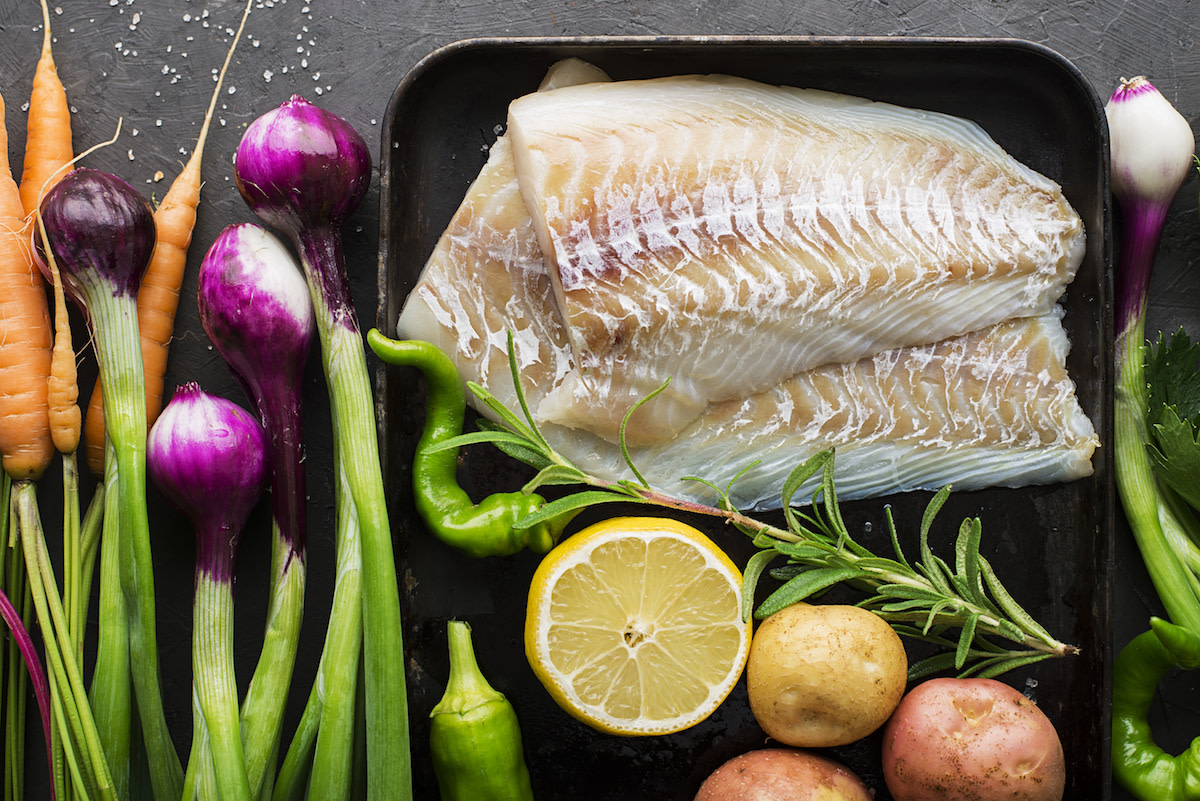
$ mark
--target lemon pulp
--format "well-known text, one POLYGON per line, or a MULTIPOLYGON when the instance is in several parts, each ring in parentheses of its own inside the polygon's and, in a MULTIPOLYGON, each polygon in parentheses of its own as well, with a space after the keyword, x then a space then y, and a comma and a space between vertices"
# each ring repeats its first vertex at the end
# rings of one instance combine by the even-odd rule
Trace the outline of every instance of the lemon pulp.
POLYGON ((532 668, 554 699, 573 716, 603 731, 619 734, 662 734, 684 729, 708 717, 732 690, 746 662, 750 640, 750 624, 741 620, 741 573, 719 547, 697 529, 672 519, 625 517, 596 524, 566 540, 544 559, 531 580, 525 631, 526 653, 532 668))

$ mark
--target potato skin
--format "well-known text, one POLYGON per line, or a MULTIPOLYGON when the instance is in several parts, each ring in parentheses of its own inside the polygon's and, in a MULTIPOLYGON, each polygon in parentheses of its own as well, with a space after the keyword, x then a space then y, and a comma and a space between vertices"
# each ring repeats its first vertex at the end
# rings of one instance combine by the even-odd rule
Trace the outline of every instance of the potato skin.
POLYGON ((801 750, 786 748, 766 748, 745 753, 731 759, 716 769, 701 786, 693 801, 873 801, 873 795, 857 775, 833 760, 801 750))
POLYGON ((752 712, 766 734, 783 744, 798 747, 826 747, 849 744, 881 728, 898 704, 906 688, 907 660, 902 641, 889 625, 876 615, 859 607, 844 605, 812 605, 800 603, 785 608, 763 620, 753 638, 747 665, 747 689, 752 712))
POLYGON ((939 679, 927 680, 908 693, 883 731, 882 758, 885 782, 896 801, 988 801, 1001 798, 1010 801, 1060 801, 1065 789, 1065 761, 1061 741, 1052 723, 1035 704, 1009 685, 990 679, 939 679))

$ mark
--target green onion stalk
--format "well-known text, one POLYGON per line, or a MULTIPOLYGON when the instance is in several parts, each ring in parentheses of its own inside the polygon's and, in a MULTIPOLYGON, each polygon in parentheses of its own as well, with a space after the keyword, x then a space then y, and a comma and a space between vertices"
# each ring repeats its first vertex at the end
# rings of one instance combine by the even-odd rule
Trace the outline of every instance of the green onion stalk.
MULTIPOLYGON (((155 225, 151 205, 124 180, 97 170, 78 167, 46 195, 41 205, 45 243, 38 242, 39 250, 53 254, 68 294, 85 312, 96 353, 102 382, 107 434, 115 467, 115 491, 107 494, 104 515, 117 514, 119 526, 105 526, 104 537, 116 534, 117 544, 103 543, 101 557, 117 560, 129 651, 129 674, 101 674, 93 680, 93 694, 109 695, 105 685, 131 681, 155 799, 179 799, 182 789, 183 770, 168 729, 163 704, 155 622, 154 586, 146 497, 146 418, 143 371, 136 307, 139 284, 155 246, 155 225)), ((116 732, 117 742, 105 742, 106 753, 115 754, 128 749, 129 731, 116 732)), ((105 571, 114 569, 101 563, 102 585, 105 571)))
MULTIPOLYGON (((351 507, 338 516, 355 521, 361 533, 362 630, 368 800, 404 801, 412 796, 406 688, 397 575, 379 456, 373 397, 363 342, 353 304, 341 243, 341 226, 363 198, 370 181, 371 160, 364 140, 346 121, 296 96, 253 122, 245 132, 236 153, 235 178, 245 201, 262 220, 284 234, 299 254, 314 306, 323 367, 330 395, 337 463, 351 507)), ((335 688, 328 686, 325 701, 327 705, 335 688)))

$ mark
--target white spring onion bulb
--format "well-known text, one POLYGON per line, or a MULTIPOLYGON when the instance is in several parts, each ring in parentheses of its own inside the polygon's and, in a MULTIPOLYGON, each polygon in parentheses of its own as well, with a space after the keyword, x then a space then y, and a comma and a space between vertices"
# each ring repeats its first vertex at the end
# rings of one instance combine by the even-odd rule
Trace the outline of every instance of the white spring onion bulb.
POLYGON ((1192 167, 1195 139, 1189 123, 1144 75, 1131 79, 1121 78, 1121 84, 1105 107, 1110 132, 1112 168, 1112 188, 1115 195, 1123 200, 1137 198, 1150 202, 1170 203, 1192 167))

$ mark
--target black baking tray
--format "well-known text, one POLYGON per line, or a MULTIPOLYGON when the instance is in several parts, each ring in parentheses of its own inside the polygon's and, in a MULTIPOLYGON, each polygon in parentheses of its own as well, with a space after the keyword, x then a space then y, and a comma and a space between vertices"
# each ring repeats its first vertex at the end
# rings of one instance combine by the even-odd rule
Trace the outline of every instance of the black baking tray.
MULTIPOLYGON (((487 148, 503 130, 509 101, 535 89, 552 62, 573 55, 591 61, 617 79, 688 73, 727 73, 771 83, 833 90, 972 118, 1018 159, 1059 182, 1090 232, 1085 260, 1063 301, 1072 349, 1068 365, 1101 439, 1093 478, 1050 487, 954 493, 939 517, 934 548, 949 557, 960 520, 977 514, 983 520, 984 552, 1016 598, 1057 636, 1082 648, 1079 656, 1042 662, 1004 678, 1038 702, 1058 727, 1068 759, 1067 799, 1110 799, 1110 699, 1114 496, 1112 487, 1111 258, 1107 129, 1101 104, 1089 84, 1067 60, 1043 46, 1012 39, 765 37, 572 37, 467 39, 432 52, 408 73, 391 98, 382 132, 378 327, 391 335, 400 309, 437 239, 487 157, 487 148)), ((626 738, 602 735, 569 717, 546 695, 524 659, 522 637, 527 586, 539 558, 531 553, 475 561, 449 548, 428 535, 414 512, 409 487, 411 458, 423 416, 421 378, 413 371, 377 366, 377 412, 399 554, 417 798, 437 798, 427 741, 429 712, 443 692, 447 671, 445 622, 456 617, 472 623, 480 665, 493 684, 512 699, 523 727, 526 754, 538 799, 690 799, 708 772, 738 753, 768 743, 749 711, 743 681, 714 715, 688 731, 662 737, 626 738)), ((885 552, 883 506, 889 504, 912 551, 927 492, 844 504, 851 532, 875 531, 863 541, 885 552)), ((481 445, 464 454, 460 480, 474 495, 516 488, 530 475, 524 467, 481 445)), ((890 798, 879 772, 877 736, 828 753, 862 775, 881 801, 890 798)), ((741 535, 698 519, 741 565, 753 550, 741 535)))

